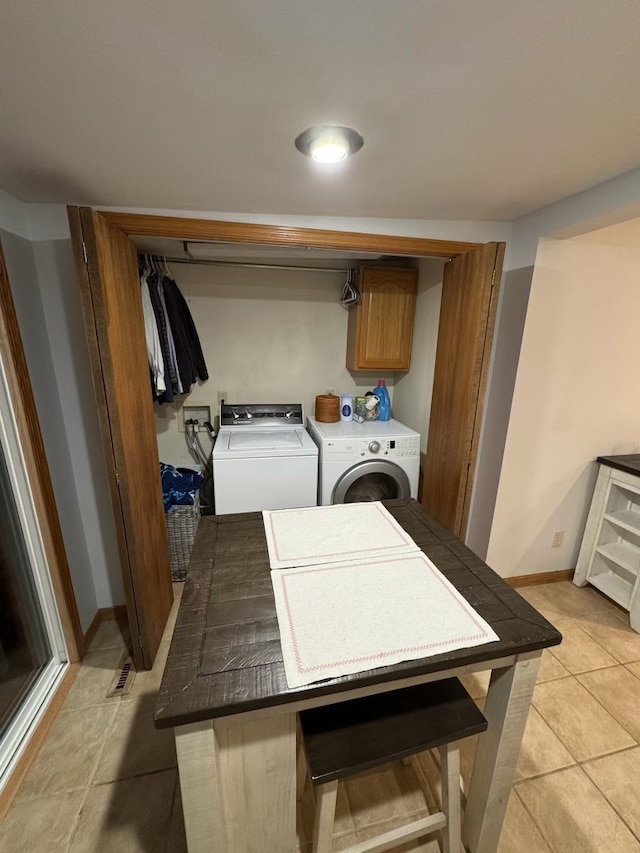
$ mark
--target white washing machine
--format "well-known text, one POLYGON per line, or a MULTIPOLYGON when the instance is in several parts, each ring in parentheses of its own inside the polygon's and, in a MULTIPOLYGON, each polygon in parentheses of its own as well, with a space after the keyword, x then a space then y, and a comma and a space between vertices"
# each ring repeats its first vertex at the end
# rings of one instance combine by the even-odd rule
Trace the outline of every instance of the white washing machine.
POLYGON ((420 434, 395 420, 379 421, 323 423, 309 417, 307 427, 320 452, 319 467, 318 504, 325 505, 396 498, 417 498, 420 462, 420 434))
POLYGON ((222 404, 220 411, 220 427, 212 455, 215 508, 216 514, 221 514, 315 506, 317 502, 318 460, 318 447, 305 429, 303 404, 222 404))

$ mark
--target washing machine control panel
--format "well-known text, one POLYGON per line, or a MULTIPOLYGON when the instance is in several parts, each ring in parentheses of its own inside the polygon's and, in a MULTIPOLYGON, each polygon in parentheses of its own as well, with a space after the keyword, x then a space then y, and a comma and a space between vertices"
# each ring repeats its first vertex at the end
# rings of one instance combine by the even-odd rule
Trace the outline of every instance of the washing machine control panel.
POLYGON ((420 456, 420 437, 417 435, 392 438, 379 437, 375 438, 369 437, 358 437, 351 439, 328 439, 322 446, 322 455, 325 460, 336 460, 341 459, 347 461, 351 459, 355 460, 363 458, 385 458, 394 459, 420 456))
POLYGON ((367 441, 360 442, 359 455, 366 456, 373 454, 380 457, 399 458, 414 457, 419 456, 420 448, 420 440, 419 436, 407 436, 409 437, 385 438, 380 438, 379 440, 367 442, 367 441))

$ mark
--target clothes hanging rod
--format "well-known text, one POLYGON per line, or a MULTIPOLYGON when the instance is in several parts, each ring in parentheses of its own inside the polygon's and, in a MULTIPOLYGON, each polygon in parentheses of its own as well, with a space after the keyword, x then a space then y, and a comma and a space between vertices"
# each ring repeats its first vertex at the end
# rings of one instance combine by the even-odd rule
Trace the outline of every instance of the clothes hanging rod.
POLYGON ((292 270, 316 272, 330 272, 343 274, 348 272, 348 267, 341 268, 331 267, 316 267, 296 265, 281 265, 266 263, 253 263, 242 261, 224 261, 212 259, 204 259, 177 257, 163 257, 167 263, 222 266, 229 267, 266 268, 280 270, 292 270))

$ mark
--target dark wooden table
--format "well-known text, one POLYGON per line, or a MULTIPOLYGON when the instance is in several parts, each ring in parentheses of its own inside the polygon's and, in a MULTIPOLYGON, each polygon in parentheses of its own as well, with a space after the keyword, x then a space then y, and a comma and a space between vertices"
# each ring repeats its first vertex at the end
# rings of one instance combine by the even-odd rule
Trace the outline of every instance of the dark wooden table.
POLYGON ((562 641, 558 631, 461 542, 427 514, 415 500, 391 500, 384 505, 446 577, 498 634, 500 641, 381 668, 292 689, 286 683, 261 513, 203 517, 200 523, 156 708, 156 726, 174 727, 189 853, 243 853, 260 849, 272 853, 294 853, 296 846, 295 819, 295 765, 296 711, 477 670, 493 670, 484 712, 490 727, 480 739, 465 810, 464 837, 471 853, 489 853, 496 850, 542 650, 562 641))

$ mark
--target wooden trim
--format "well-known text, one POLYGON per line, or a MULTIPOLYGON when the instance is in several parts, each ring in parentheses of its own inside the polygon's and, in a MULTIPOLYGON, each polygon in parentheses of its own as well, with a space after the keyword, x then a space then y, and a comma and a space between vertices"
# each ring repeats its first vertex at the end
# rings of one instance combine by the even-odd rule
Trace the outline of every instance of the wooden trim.
POLYGON ((126 621, 128 616, 127 606, 123 604, 98 609, 83 638, 83 656, 87 654, 88 649, 96 634, 100 625, 104 622, 110 620, 126 621))
POLYGON ((102 614, 102 621, 106 621, 111 619, 119 621, 126 619, 128 613, 126 604, 121 604, 106 608, 101 608, 100 611, 102 614))
POLYGON ((80 667, 80 663, 72 663, 58 687, 38 725, 32 735, 24 752, 4 787, 0 792, 0 822, 4 819, 27 773, 44 742, 74 682, 80 667))
POLYGON ((48 465, 34 398, 4 257, 0 246, 0 355, 6 371, 13 408, 20 435, 22 449, 49 572, 63 630, 69 658, 72 663, 78 661, 82 644, 83 635, 63 539, 48 465))
POLYGON ((83 651, 82 653, 83 659, 86 654, 90 645, 93 640, 102 621, 101 613, 99 609, 94 616, 89 626, 84 634, 82 647, 83 651))
POLYGON ((418 492, 417 499, 422 505, 422 496, 424 481, 424 474, 426 463, 426 452, 420 451, 419 479, 418 482, 418 492))
POLYGON ((314 248, 347 249, 378 252, 384 254, 423 256, 451 258, 480 247, 482 243, 396 236, 380 234, 316 229, 295 227, 152 215, 107 211, 99 211, 100 215, 113 226, 121 230, 125 235, 154 236, 187 240, 250 243, 288 247, 301 245, 314 248))
POLYGON ((515 588, 522 587, 573 580, 574 569, 565 570, 524 575, 504 579, 511 587, 515 588))
MULTIPOLYGON (((67 210, 86 339, 93 386, 110 496, 123 584, 131 633, 132 653, 135 665, 139 671, 145 668, 140 643, 140 621, 131 578, 130 557, 123 516, 120 488, 116 474, 117 470, 108 400, 103 372, 97 325, 97 317, 101 309, 96 310, 88 267, 84 257, 85 251, 96 253, 92 228, 87 228, 86 243, 81 208, 68 205, 67 210)), ((93 638, 91 633, 88 643, 93 638)), ((108 322, 105 316, 103 322, 108 322)))
POLYGON ((465 491, 461 508, 461 515, 459 525, 456 533, 464 542, 466 538, 471 501, 476 475, 481 436, 483 427, 483 416, 489 379, 494 336, 502 274, 506 245, 503 241, 493 244, 495 248, 495 255, 493 263, 493 274, 485 330, 485 336, 482 359, 480 363, 480 377, 477 392, 477 404, 469 452, 469 464, 468 473, 465 483, 465 491))
POLYGON ((125 597, 129 610, 133 661, 138 671, 151 669, 161 640, 172 603, 169 547, 160 487, 149 489, 148 484, 158 479, 158 447, 151 394, 143 392, 149 385, 149 367, 144 335, 144 321, 136 247, 126 235, 90 208, 81 207, 79 213, 85 247, 88 277, 102 377, 107 406, 110 441, 107 451, 113 455, 113 472, 117 486, 114 513, 122 523, 125 549, 120 553, 125 597))

